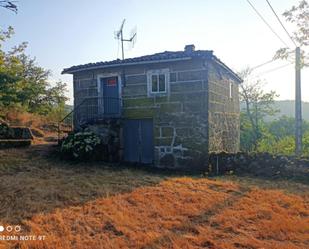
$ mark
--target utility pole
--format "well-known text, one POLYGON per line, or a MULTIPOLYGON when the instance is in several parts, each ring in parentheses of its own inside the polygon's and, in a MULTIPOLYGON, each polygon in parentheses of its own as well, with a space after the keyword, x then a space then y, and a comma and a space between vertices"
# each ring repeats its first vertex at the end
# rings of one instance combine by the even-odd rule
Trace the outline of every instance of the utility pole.
POLYGON ((302 111, 301 104, 302 106, 301 97, 301 73, 300 52, 300 47, 296 47, 295 54, 295 154, 299 157, 302 153, 302 111))

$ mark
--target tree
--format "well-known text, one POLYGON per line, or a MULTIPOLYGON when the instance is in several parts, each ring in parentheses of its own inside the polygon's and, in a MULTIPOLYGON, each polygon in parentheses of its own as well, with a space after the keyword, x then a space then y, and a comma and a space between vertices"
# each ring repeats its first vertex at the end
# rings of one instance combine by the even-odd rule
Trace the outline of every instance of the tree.
POLYGON ((65 96, 66 88, 66 84, 60 81, 53 85, 50 84, 48 80, 51 72, 37 65, 35 59, 25 54, 25 50, 27 47, 27 43, 23 43, 6 52, 2 49, 3 43, 12 36, 14 32, 13 28, 9 27, 7 31, 0 30, 0 106, 7 108, 12 107, 20 107, 25 111, 42 115, 46 115, 54 109, 61 111, 65 110, 65 102, 68 98, 65 96))
POLYGON ((262 138, 262 134, 263 122, 265 116, 269 115, 273 115, 278 111, 273 108, 274 98, 278 95, 273 91, 265 93, 262 88, 263 84, 262 81, 258 80, 253 81, 249 78, 251 71, 250 69, 245 69, 241 74, 244 81, 240 86, 240 97, 241 101, 245 104, 244 112, 241 118, 241 127, 247 126, 247 128, 250 127, 250 132, 246 134, 246 139, 248 143, 252 145, 252 150, 257 150, 258 145, 258 141, 262 138))
MULTIPOLYGON (((309 3, 305 0, 299 2, 298 6, 292 6, 291 9, 284 12, 283 15, 286 21, 294 25, 295 29, 292 35, 292 39, 296 42, 299 47, 302 47, 302 66, 309 66, 309 53, 304 51, 309 45, 309 3)), ((280 48, 276 53, 275 58, 287 59, 294 54, 294 50, 290 50, 289 48, 280 48)))
POLYGON ((63 81, 58 81, 54 86, 47 89, 45 94, 41 100, 40 98, 40 103, 33 106, 32 107, 32 111, 40 114, 45 115, 52 113, 57 120, 59 120, 65 115, 67 111, 66 109, 65 102, 69 99, 64 95, 67 91, 66 86, 67 88, 67 84, 62 82, 63 81))
POLYGON ((17 83, 19 79, 17 75, 8 67, 7 62, 7 54, 2 50, 2 46, 5 41, 11 37, 14 33, 14 31, 12 27, 10 27, 6 30, 1 30, 0 28, 0 107, 3 106, 7 106, 12 102, 16 102, 17 100, 17 83))

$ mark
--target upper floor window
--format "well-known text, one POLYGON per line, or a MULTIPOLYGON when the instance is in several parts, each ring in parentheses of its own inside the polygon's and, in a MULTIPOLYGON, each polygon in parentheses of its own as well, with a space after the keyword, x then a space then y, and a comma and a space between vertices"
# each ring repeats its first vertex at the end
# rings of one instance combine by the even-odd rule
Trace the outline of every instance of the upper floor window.
POLYGON ((234 95, 233 90, 233 82, 231 81, 229 81, 229 97, 232 101, 233 97, 233 93, 234 95))
POLYGON ((154 70, 148 71, 147 75, 148 87, 148 95, 161 94, 165 94, 168 92, 169 84, 169 73, 168 69, 163 69, 159 70, 154 70))

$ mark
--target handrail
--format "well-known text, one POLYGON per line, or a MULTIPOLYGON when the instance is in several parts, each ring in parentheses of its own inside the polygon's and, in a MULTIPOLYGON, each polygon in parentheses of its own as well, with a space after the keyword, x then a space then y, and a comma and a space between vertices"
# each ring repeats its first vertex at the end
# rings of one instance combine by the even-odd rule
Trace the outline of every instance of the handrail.
MULTIPOLYGON (((60 120, 58 122, 58 142, 60 141, 61 125, 65 119, 66 120, 73 113, 77 113, 78 116, 79 114, 79 109, 85 107, 86 108, 93 107, 93 106, 90 101, 88 106, 87 103, 84 107, 83 104, 84 105, 86 101, 89 101, 97 99, 98 103, 98 110, 102 110, 100 108, 102 107, 103 112, 99 114, 99 117, 97 113, 96 112, 95 116, 91 116, 89 120, 88 114, 87 112, 86 118, 86 122, 89 122, 90 119, 101 117, 106 118, 117 115, 117 117, 121 115, 121 107, 122 105, 121 98, 113 97, 107 97, 91 96, 87 96, 76 106, 67 114, 60 120), (108 110, 106 112, 105 105, 105 100, 118 100, 119 106, 118 105, 119 108, 117 112, 113 113, 109 113, 108 110)), ((73 119, 74 125, 77 121, 75 119, 74 114, 73 119)), ((71 129, 73 129, 72 125, 71 124, 71 129)), ((116 103, 112 101, 111 101, 111 103, 116 103)), ((110 105, 107 105, 108 109, 110 105)))
POLYGON ((73 107, 73 108, 67 115, 66 114, 64 118, 59 121, 58 122, 58 144, 60 140, 60 124, 68 117, 79 107, 88 99, 86 98, 82 100, 81 103, 80 103, 75 107, 73 107))
POLYGON ((68 113, 62 120, 58 121, 58 123, 62 123, 68 116, 72 114, 75 110, 76 109, 81 105, 87 100, 88 100, 88 98, 84 98, 86 99, 82 99, 84 100, 75 107, 71 110, 72 111, 68 113))

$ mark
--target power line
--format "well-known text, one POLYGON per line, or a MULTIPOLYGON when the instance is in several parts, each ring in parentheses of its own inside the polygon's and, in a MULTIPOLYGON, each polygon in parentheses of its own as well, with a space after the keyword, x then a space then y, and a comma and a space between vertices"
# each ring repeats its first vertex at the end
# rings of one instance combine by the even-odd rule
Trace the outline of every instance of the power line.
POLYGON ((285 31, 288 36, 291 40, 295 46, 296 48, 297 46, 297 45, 294 40, 289 33, 285 27, 277 14, 268 0, 266 0, 266 1, 274 14, 276 17, 278 21, 282 27, 285 31))
POLYGON ((294 63, 289 63, 284 65, 268 70, 263 72, 259 74, 254 76, 253 78, 255 78, 265 74, 273 72, 286 67, 294 63))
POLYGON ((287 47, 289 47, 282 39, 274 30, 264 18, 253 5, 249 0, 246 0, 256 13, 268 27, 277 38, 287 47))
POLYGON ((252 71, 263 66, 273 62, 277 59, 273 59, 271 60, 270 60, 256 66, 250 68, 251 70, 252 71))

